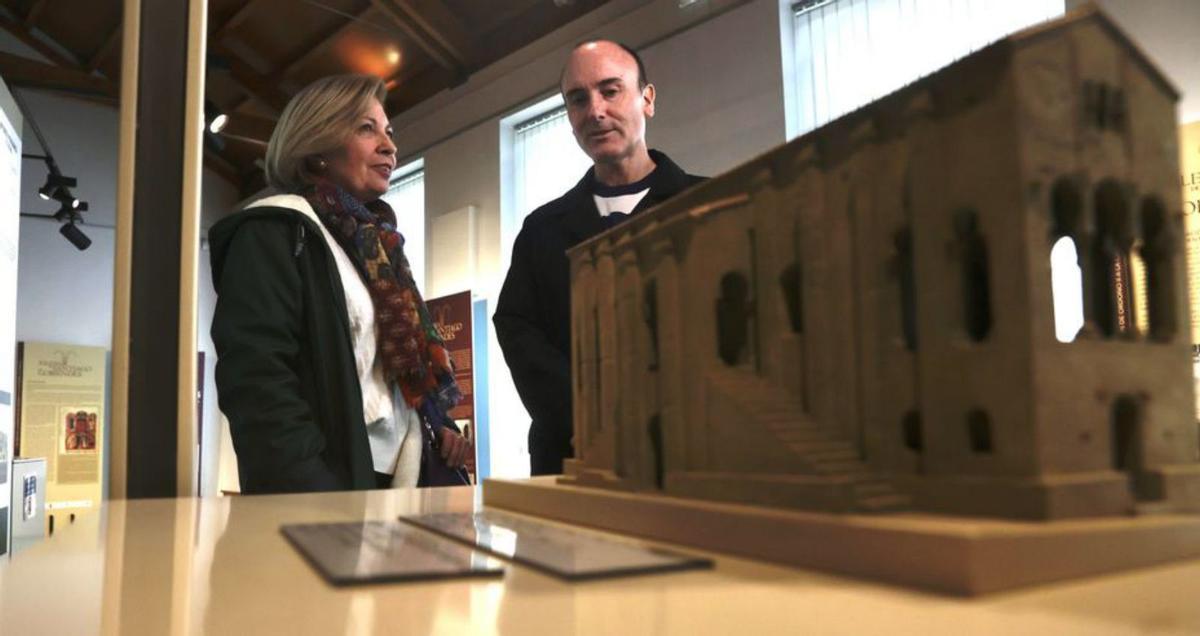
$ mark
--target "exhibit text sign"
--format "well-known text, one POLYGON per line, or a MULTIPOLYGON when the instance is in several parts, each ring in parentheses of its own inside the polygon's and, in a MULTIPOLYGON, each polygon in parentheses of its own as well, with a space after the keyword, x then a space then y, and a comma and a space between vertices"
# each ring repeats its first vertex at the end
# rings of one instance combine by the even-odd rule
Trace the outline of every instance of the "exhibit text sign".
MULTIPOLYGON (((1200 120, 1180 126, 1180 182, 1182 189, 1183 212, 1186 237, 1186 255, 1191 325, 1191 340, 1193 347, 1193 374, 1200 390, 1200 120)), ((1200 420, 1200 391, 1198 389, 1196 417, 1200 420)))
POLYGON ((14 367, 15 362, 16 314, 22 145, 20 134, 23 125, 22 118, 7 88, 0 82, 0 306, 7 308, 0 312, 0 554, 5 554, 8 549, 10 510, 10 488, 8 483, 12 470, 14 435, 13 397, 15 392, 14 367))
POLYGON ((474 428, 474 401, 471 292, 465 291, 459 293, 428 300, 427 307, 437 330, 444 341, 455 370, 455 379, 464 396, 457 406, 448 414, 462 426, 464 420, 474 428))
POLYGON ((46 461, 46 501, 48 516, 78 512, 96 507, 100 503, 104 446, 103 431, 105 426, 106 352, 104 348, 50 343, 28 342, 22 345, 20 425, 20 456, 25 457, 44 457, 46 461))

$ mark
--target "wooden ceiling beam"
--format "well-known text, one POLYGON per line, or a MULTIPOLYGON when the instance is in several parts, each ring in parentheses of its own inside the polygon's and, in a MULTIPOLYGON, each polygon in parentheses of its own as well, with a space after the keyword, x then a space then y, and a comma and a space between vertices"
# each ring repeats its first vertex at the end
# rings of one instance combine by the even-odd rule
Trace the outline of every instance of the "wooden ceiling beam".
POLYGON ((391 0, 415 24, 421 28, 457 61, 460 66, 469 68, 475 59, 475 53, 472 39, 460 20, 445 4, 443 0, 391 0))
POLYGON ((243 5, 228 19, 213 31, 210 36, 210 42, 220 43, 227 37, 250 16, 254 8, 261 4, 262 0, 249 0, 243 5))
POLYGON ((85 64, 84 69, 89 72, 97 70, 102 63, 116 50, 121 41, 122 28, 119 24, 116 28, 111 31, 100 48, 95 51, 85 64))
POLYGON ((259 73, 227 47, 217 42, 211 42, 211 51, 227 59, 230 66, 230 76, 241 88, 246 93, 277 112, 281 112, 291 98, 277 87, 275 83, 267 77, 259 73))
POLYGON ((285 67, 272 74, 281 77, 290 75, 322 53, 326 47, 354 27, 357 20, 365 20, 374 7, 369 5, 355 16, 355 20, 348 20, 334 28, 327 30, 297 49, 301 54, 294 57, 285 67))
POLYGON ((492 28, 478 37, 480 49, 492 52, 498 59, 518 49, 530 41, 526 34, 533 33, 547 34, 604 4, 608 0, 575 0, 574 4, 559 9, 555 12, 549 12, 537 5, 533 5, 492 28))
POLYGON ((24 25, 26 29, 33 29, 38 19, 48 3, 48 0, 36 0, 29 10, 24 20, 24 25))
POLYGON ((440 66, 460 77, 465 74, 463 63, 455 58, 452 53, 443 49, 433 36, 425 32, 423 28, 395 3, 389 0, 371 0, 372 5, 378 8, 410 40, 415 43, 423 50, 440 66))
POLYGON ((0 28, 4 29, 55 64, 65 67, 78 67, 76 60, 70 58, 55 47, 50 45, 45 41, 33 35, 32 31, 20 23, 0 13, 0 28))
POLYGON ((74 93, 86 96, 106 98, 114 101, 118 98, 119 90, 118 86, 109 80, 76 68, 67 68, 47 64, 12 54, 0 52, 0 75, 11 85, 21 87, 74 93))
POLYGON ((385 109, 389 116, 394 117, 407 109, 447 88, 455 78, 453 71, 437 66, 433 66, 424 69, 402 80, 389 95, 385 109))

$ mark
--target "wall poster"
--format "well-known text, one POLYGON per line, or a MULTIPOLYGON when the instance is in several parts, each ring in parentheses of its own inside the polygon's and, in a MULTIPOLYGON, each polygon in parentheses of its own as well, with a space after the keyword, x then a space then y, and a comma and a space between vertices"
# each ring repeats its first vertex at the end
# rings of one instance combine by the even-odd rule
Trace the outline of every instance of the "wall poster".
POLYGON ((19 219, 22 149, 20 133, 23 126, 23 119, 7 88, 0 82, 0 192, 0 305, 8 309, 0 312, 0 555, 8 551, 10 528, 10 484, 15 438, 14 432, 15 342, 19 232, 19 219))
POLYGON ((426 304, 436 328, 444 341, 455 370, 455 378, 464 397, 458 405, 450 411, 449 415, 470 439, 476 439, 475 421, 474 374, 472 335, 472 305, 471 292, 466 291, 429 300, 426 304))
POLYGON ((21 345, 21 389, 19 423, 20 456, 25 457, 44 457, 46 461, 46 499, 47 517, 83 512, 98 506, 101 499, 104 428, 107 424, 104 410, 107 380, 105 348, 50 343, 28 342, 21 345))
POLYGON ((1186 237, 1186 257, 1189 292, 1189 307, 1192 330, 1191 335, 1193 358, 1193 373, 1197 390, 1196 418, 1200 421, 1200 120, 1180 126, 1180 183, 1182 187, 1183 214, 1186 237))

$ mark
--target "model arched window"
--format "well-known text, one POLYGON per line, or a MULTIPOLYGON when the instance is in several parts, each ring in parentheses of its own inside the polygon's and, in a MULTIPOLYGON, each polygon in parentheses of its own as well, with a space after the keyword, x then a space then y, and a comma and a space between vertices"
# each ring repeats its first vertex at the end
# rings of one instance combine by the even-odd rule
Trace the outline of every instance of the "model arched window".
POLYGON ((1077 185, 1067 178, 1061 178, 1055 183, 1051 197, 1052 247, 1050 255, 1053 311, 1056 339, 1061 342, 1073 342, 1084 323, 1083 279, 1078 239, 1082 217, 1082 201, 1077 185))
POLYGON ((905 346, 908 351, 915 351, 917 347, 917 332, 915 274, 912 228, 906 226, 892 235, 895 251, 894 262, 899 286, 900 304, 900 317, 901 332, 905 346))
POLYGON ((779 277, 779 281, 789 320, 789 324, 792 334, 802 334, 804 330, 803 315, 803 302, 801 284, 802 279, 800 265, 794 261, 782 271, 779 277))
POLYGON ((977 213, 973 210, 961 210, 955 216, 955 232, 959 247, 962 284, 962 301, 966 331, 969 337, 976 342, 984 340, 989 333, 992 325, 988 253, 986 242, 979 229, 977 213))
POLYGON ((642 312, 644 321, 647 326, 650 342, 650 348, 648 366, 649 371, 657 371, 659 367, 659 352, 657 286, 655 280, 651 279, 643 285, 642 306, 642 312))
POLYGON ((1094 195, 1095 225, 1096 229, 1092 247, 1092 259, 1090 264, 1094 271, 1088 273, 1089 283, 1096 323, 1102 335, 1109 338, 1126 333, 1133 333, 1134 323, 1130 266, 1130 250, 1132 246, 1132 234, 1130 230, 1128 205, 1124 191, 1115 180, 1106 179, 1097 186, 1094 195))
POLYGON ((716 302, 718 353, 721 359, 729 366, 735 366, 741 359, 749 342, 750 312, 749 298, 750 286, 747 277, 740 272, 727 272, 721 279, 719 296, 716 302))
POLYGON ((1172 258, 1175 248, 1173 236, 1170 230, 1168 216, 1161 199, 1152 196, 1144 199, 1140 214, 1143 242, 1140 252, 1144 263, 1149 328, 1150 338, 1161 341, 1171 340, 1177 332, 1175 294, 1175 278, 1172 266, 1172 258))
POLYGON ((993 450, 991 419, 985 410, 979 409, 972 409, 966 416, 968 440, 971 450, 977 454, 990 454, 993 450))

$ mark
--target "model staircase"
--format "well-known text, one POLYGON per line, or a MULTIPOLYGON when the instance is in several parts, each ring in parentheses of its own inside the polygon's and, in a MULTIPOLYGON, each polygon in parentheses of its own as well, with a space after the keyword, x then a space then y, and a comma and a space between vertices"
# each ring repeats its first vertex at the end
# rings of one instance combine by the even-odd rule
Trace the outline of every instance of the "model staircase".
POLYGON ((842 483, 850 481, 854 499, 847 507, 850 512, 883 512, 905 510, 911 507, 910 497, 900 492, 887 477, 871 469, 863 459, 854 445, 841 439, 834 433, 820 426, 805 413, 802 403, 796 398, 750 371, 739 370, 721 373, 720 387, 731 391, 731 397, 751 420, 760 424, 784 446, 795 452, 798 474, 828 477, 842 483))

